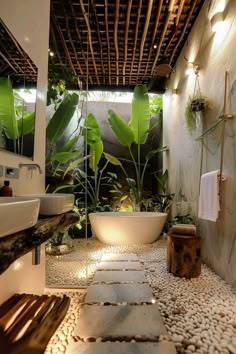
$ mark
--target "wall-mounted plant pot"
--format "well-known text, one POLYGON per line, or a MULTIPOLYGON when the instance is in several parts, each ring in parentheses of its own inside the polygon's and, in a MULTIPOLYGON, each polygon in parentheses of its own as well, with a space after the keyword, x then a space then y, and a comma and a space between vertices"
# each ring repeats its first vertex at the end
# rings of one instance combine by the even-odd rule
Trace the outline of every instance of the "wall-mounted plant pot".
POLYGON ((206 103, 204 99, 196 99, 192 101, 191 104, 191 108, 192 112, 199 112, 204 110, 206 106, 206 103))

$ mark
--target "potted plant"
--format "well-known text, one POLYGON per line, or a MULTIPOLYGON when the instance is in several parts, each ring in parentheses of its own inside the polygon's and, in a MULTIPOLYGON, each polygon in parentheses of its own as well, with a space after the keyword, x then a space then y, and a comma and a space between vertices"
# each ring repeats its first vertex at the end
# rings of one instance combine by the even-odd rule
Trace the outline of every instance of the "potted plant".
POLYGON ((167 150, 167 147, 162 147, 149 151, 145 157, 145 162, 142 164, 141 157, 141 148, 146 143, 149 133, 156 125, 151 126, 150 121, 150 107, 149 103, 148 90, 146 86, 135 86, 131 107, 131 113, 130 120, 128 124, 116 113, 111 108, 108 112, 109 116, 108 120, 112 130, 117 140, 128 149, 135 172, 135 178, 129 178, 120 161, 120 166, 124 171, 130 190, 130 195, 136 206, 136 210, 140 210, 140 203, 143 197, 144 178, 150 159, 154 157, 157 153, 162 152, 167 150), (132 148, 136 148, 137 158, 135 158, 132 148))
POLYGON ((197 121, 200 116, 205 112, 212 107, 210 99, 206 96, 202 94, 200 90, 196 91, 193 95, 189 96, 187 104, 185 110, 185 119, 186 127, 190 135, 192 135, 196 129, 197 127, 197 121))

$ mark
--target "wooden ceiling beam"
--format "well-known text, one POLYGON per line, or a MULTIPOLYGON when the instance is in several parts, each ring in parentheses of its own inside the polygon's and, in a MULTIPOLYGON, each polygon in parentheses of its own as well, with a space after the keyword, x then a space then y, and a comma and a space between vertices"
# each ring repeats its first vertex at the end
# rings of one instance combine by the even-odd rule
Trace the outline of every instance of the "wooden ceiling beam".
POLYGON ((178 49, 181 42, 184 37, 186 30, 190 22, 193 15, 193 13, 197 4, 198 0, 194 0, 194 2, 191 9, 186 21, 183 29, 182 32, 181 36, 180 36, 178 41, 173 51, 170 59, 169 64, 171 66, 173 59, 177 50, 178 49))
MULTIPOLYGON (((99 46, 100 48, 100 56, 102 68, 102 71, 103 75, 105 75, 105 71, 103 65, 103 47, 101 38, 100 29, 99 23, 96 10, 96 5, 94 0, 90 0, 91 5, 93 10, 96 26, 96 28, 99 46)), ((104 77, 103 79, 103 80, 106 78, 104 77)), ((104 83, 106 82, 102 82, 104 83)))
MULTIPOLYGON (((76 76, 77 74, 70 57, 70 54, 65 41, 63 33, 61 29, 58 24, 54 15, 54 11, 52 7, 51 10, 51 17, 53 21, 55 28, 56 28, 62 42, 62 45, 64 49, 67 60, 71 69, 72 70, 74 75, 76 76)), ((63 63, 64 65, 66 64, 64 63, 63 63)))
POLYGON ((155 23, 155 27, 153 33, 150 47, 148 57, 147 64, 145 70, 145 76, 146 76, 149 64, 153 50, 156 37, 158 26, 160 21, 160 17, 163 4, 163 0, 160 0, 159 6, 158 7, 156 19, 155 23))
MULTIPOLYGON (((76 34, 78 38, 78 42, 80 43, 81 48, 81 52, 83 59, 84 63, 86 64, 87 60, 87 57, 85 53, 84 52, 82 45, 82 38, 78 27, 76 18, 75 17, 75 10, 71 1, 72 0, 69 0, 71 10, 74 17, 74 22, 75 26, 76 34)), ((89 76, 90 83, 93 84, 93 82, 91 78, 89 76)), ((86 71, 87 73, 87 68, 86 71)))
POLYGON ((185 0, 181 0, 178 11, 175 21, 175 29, 165 49, 164 56, 165 57, 167 56, 169 48, 170 48, 173 41, 177 33, 179 33, 179 28, 182 24, 183 23, 179 22, 180 18, 183 8, 185 0))
MULTIPOLYGON (((135 58, 136 49, 138 36, 138 32, 140 17, 142 4, 142 0, 139 0, 139 4, 138 9, 136 22, 135 35, 135 37, 133 49, 133 58, 135 58)), ((130 76, 132 74, 133 68, 133 61, 131 64, 130 76)))
POLYGON ((66 23, 67 33, 70 43, 71 46, 74 54, 76 63, 80 71, 80 74, 83 75, 83 70, 80 64, 77 53, 75 46, 71 37, 70 28, 68 21, 68 17, 66 17, 66 23))
POLYGON ((168 12, 165 23, 163 30, 161 34, 161 37, 159 41, 157 51, 154 62, 152 66, 151 73, 151 75, 153 75, 157 62, 160 52, 162 45, 167 29, 169 22, 173 9, 175 1, 176 0, 170 0, 169 6, 168 8, 168 12))
POLYGON ((110 42, 109 35, 108 18, 108 5, 107 0, 105 0, 105 18, 106 34, 107 45, 108 61, 108 67, 109 79, 109 83, 111 86, 111 82, 110 77, 111 73, 110 56, 110 42))
POLYGON ((119 10, 120 0, 116 0, 115 9, 115 14, 114 31, 114 41, 116 56, 117 63, 116 66, 116 76, 117 74, 116 84, 118 87, 119 83, 119 65, 118 67, 119 55, 118 38, 118 28, 119 14, 119 10))
POLYGON ((138 69, 138 75, 139 73, 140 67, 142 60, 143 54, 143 50, 146 39, 148 28, 150 20, 152 10, 153 0, 149 0, 148 2, 148 6, 146 16, 143 32, 141 42, 140 47, 139 64, 140 62, 138 69))
POLYGON ((97 84, 100 85, 100 79, 99 81, 98 74, 96 64, 94 57, 93 45, 92 44, 91 35, 90 22, 89 24, 88 14, 86 13, 83 1, 84 0, 80 0, 80 3, 81 7, 85 22, 86 22, 87 28, 88 33, 87 34, 88 41, 91 54, 94 68, 96 76, 97 76, 97 84))
POLYGON ((132 0, 129 0, 128 3, 128 5, 126 17, 125 36, 124 47, 125 52, 124 55, 123 73, 123 83, 125 86, 125 81, 126 65, 128 48, 128 36, 129 26, 130 16, 132 4, 132 0))

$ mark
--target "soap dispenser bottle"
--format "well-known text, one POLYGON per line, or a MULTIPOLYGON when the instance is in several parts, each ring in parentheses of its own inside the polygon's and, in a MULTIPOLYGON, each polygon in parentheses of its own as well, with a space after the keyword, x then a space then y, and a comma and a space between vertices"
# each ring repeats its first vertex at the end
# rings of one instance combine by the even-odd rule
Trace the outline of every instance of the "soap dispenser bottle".
POLYGON ((10 186, 10 182, 6 180, 5 182, 4 180, 4 185, 1 189, 0 191, 1 193, 0 192, 1 196, 3 196, 12 197, 13 193, 12 188, 10 186))

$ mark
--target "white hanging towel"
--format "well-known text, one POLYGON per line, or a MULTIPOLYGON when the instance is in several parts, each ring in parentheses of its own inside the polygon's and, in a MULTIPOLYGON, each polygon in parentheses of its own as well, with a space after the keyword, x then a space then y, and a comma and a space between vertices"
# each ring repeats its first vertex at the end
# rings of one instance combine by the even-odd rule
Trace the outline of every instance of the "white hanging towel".
POLYGON ((217 170, 201 175, 199 203, 198 214, 199 218, 208 220, 216 222, 216 221, 218 217, 218 212, 220 211, 219 192, 219 170, 217 170))

